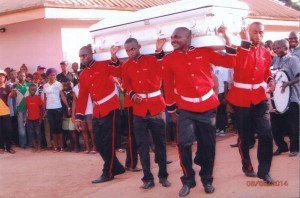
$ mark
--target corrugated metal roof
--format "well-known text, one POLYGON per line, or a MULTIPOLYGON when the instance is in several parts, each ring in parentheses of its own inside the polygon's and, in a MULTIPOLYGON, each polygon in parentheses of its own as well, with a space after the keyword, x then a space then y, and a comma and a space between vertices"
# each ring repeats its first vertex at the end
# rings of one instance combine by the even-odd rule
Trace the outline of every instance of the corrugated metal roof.
POLYGON ((69 8, 94 9, 119 10, 126 11, 133 11, 150 7, 165 4, 175 2, 179 0, 0 0, 0 13, 17 12, 23 10, 36 8, 41 7, 69 8))
POLYGON ((45 0, 45 6, 55 6, 59 7, 62 6, 71 6, 75 8, 95 8, 93 7, 104 9, 125 10, 137 10, 150 7, 169 3, 174 2, 179 0, 125 0, 127 1, 121 0, 45 0))
POLYGON ((249 16, 255 18, 273 19, 288 20, 299 20, 300 18, 300 12, 298 11, 283 5, 278 2, 271 0, 240 0, 248 4, 249 8, 250 8, 250 12, 249 16))
MULTIPOLYGON (((138 10, 150 7, 169 3, 178 1, 180 0, 0 0, 0 15, 9 12, 17 12, 22 10, 31 9, 39 7, 73 8, 90 9, 97 9, 114 10, 131 11, 138 10)), ((286 20, 299 20, 300 16, 300 12, 282 5, 277 2, 273 0, 240 0, 248 4, 250 8, 250 12, 249 16, 255 18, 275 19, 286 20)))

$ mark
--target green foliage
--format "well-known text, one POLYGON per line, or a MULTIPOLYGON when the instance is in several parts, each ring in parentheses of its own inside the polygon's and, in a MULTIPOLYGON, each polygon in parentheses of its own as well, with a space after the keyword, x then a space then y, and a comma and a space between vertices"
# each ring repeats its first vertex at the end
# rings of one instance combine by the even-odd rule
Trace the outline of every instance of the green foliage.
POLYGON ((285 5, 294 9, 300 11, 300 9, 299 0, 298 2, 294 2, 291 0, 278 0, 280 1, 284 3, 285 3, 285 5))

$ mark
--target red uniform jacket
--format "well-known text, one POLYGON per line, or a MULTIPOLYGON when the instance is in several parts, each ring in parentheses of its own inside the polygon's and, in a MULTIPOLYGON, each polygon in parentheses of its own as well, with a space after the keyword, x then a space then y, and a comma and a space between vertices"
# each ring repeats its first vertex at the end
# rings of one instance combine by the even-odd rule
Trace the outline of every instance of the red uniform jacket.
MULTIPOLYGON (((129 60, 124 63, 122 71, 123 81, 123 85, 127 93, 128 93, 131 99, 134 94, 146 94, 155 92, 160 90, 161 86, 162 72, 162 67, 160 61, 157 60, 156 57, 147 55, 141 55, 137 61, 129 60)), ((133 114, 139 116, 145 117, 148 110, 151 115, 155 115, 161 112, 165 109, 165 102, 162 94, 154 97, 145 98, 138 104, 133 103, 133 114)))
POLYGON ((103 99, 111 94, 115 91, 115 94, 107 101, 101 104, 94 104, 93 117, 98 118, 106 116, 112 110, 120 108, 120 105, 118 97, 116 93, 116 88, 114 81, 112 76, 116 76, 121 77, 121 68, 113 65, 109 61, 105 61, 97 62, 93 61, 89 66, 84 69, 80 75, 80 88, 78 97, 76 105, 76 119, 83 120, 87 104, 88 97, 89 93, 93 102, 103 99))
MULTIPOLYGON (((258 84, 264 82, 268 82, 269 79, 272 79, 272 75, 270 70, 271 56, 270 52, 262 46, 257 47, 251 46, 250 48, 250 42, 243 41, 241 47, 237 49, 236 64, 234 70, 234 82, 246 84, 258 84)), ((240 88, 232 86, 226 98, 230 103, 236 106, 243 107, 250 107, 251 103, 255 105, 259 103, 264 100, 268 100, 265 91, 265 90, 262 86, 256 89, 250 89, 240 88)))
POLYGON ((214 108, 219 105, 218 97, 215 93, 206 100, 196 103, 183 100, 181 96, 192 98, 198 98, 208 93, 214 86, 211 64, 218 65, 231 66, 235 64, 235 55, 227 55, 225 56, 208 48, 195 48, 191 47, 190 50, 185 53, 180 51, 174 51, 164 57, 163 62, 164 89, 167 106, 168 111, 172 112, 172 111, 176 110, 176 105, 180 109, 196 112, 203 112, 214 108))

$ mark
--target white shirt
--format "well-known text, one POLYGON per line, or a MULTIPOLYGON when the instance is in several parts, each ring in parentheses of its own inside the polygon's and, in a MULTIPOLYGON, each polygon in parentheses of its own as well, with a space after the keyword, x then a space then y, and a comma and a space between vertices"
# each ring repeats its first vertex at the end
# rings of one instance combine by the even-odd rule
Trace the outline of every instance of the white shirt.
POLYGON ((62 89, 63 88, 61 83, 58 81, 56 81, 56 82, 50 85, 49 83, 46 83, 43 88, 43 93, 45 93, 47 101, 46 102, 46 109, 55 109, 62 108, 61 100, 60 96, 60 92, 62 89))
POLYGON ((229 69, 227 68, 216 66, 214 68, 213 66, 214 74, 217 76, 218 80, 219 88, 219 92, 217 93, 224 93, 224 91, 225 87, 224 82, 228 82, 229 78, 229 69))
MULTIPOLYGON (((91 98, 90 95, 89 95, 87 103, 86 112, 85 110, 85 115, 93 114, 93 103, 91 98)), ((78 99, 79 89, 79 84, 81 83, 77 84, 77 85, 73 87, 73 91, 78 99)))

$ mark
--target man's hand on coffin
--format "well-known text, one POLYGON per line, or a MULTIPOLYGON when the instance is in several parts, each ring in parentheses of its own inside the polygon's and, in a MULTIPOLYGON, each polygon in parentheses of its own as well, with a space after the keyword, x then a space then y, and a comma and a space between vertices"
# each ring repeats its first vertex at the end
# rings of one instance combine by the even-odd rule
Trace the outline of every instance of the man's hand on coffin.
POLYGON ((156 42, 156 52, 161 52, 166 41, 166 38, 158 38, 156 42))

